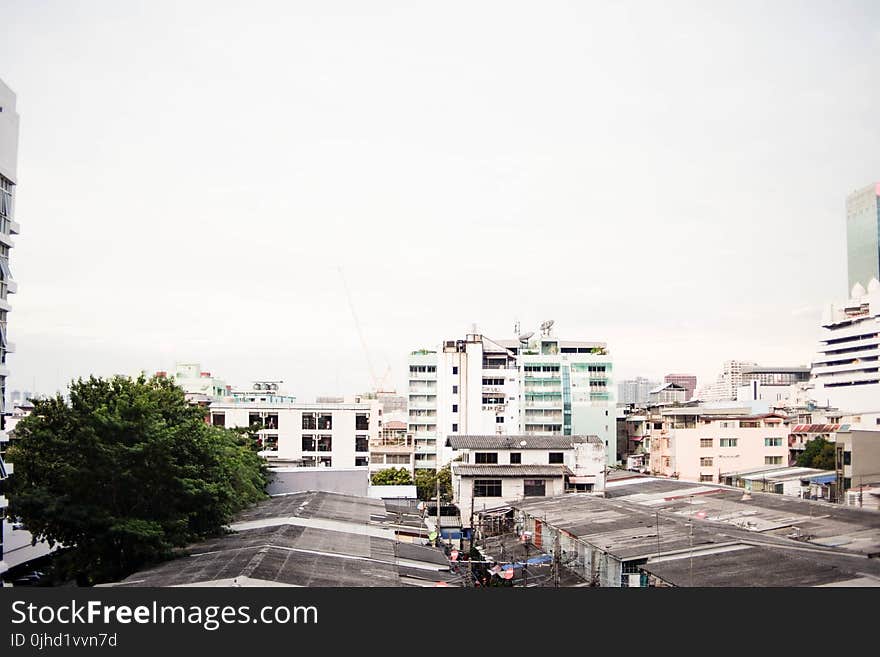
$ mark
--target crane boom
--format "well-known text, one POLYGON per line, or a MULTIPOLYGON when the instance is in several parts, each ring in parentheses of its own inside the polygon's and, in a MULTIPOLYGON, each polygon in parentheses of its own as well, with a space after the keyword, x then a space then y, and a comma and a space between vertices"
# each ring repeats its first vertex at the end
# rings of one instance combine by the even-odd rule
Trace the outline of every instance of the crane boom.
POLYGON ((368 366, 370 375, 375 389, 378 390, 379 384, 373 365, 360 323, 357 316, 349 288, 346 281, 342 267, 338 265, 338 270, 340 274, 347 299, 361 344, 364 351, 368 366))

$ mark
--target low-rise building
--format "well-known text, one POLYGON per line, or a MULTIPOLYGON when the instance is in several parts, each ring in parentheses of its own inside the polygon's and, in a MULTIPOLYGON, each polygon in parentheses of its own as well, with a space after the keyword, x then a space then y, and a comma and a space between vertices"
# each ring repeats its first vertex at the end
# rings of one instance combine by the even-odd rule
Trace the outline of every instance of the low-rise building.
POLYGON ((777 413, 753 415, 745 411, 728 408, 714 409, 698 406, 661 409, 656 415, 661 420, 652 422, 649 445, 650 453, 650 472, 664 476, 703 482, 719 482, 721 473, 748 469, 762 466, 787 465, 789 457, 789 434, 785 416, 777 413))
POLYGON ((380 421, 378 402, 306 404, 299 403, 275 390, 261 390, 212 402, 210 406, 211 423, 216 426, 233 427, 256 427, 262 449, 260 453, 270 461, 279 464, 307 467, 366 468, 369 464, 370 441, 378 438, 380 421))
POLYGON ((742 471, 725 473, 721 473, 721 483, 731 486, 758 492, 767 492, 794 496, 804 498, 810 498, 810 485, 812 478, 827 475, 827 471, 814 468, 781 466, 770 466, 761 468, 755 468, 742 471))
POLYGON ((596 436, 548 436, 458 435, 447 437, 446 445, 453 452, 452 479, 454 500, 461 511, 463 526, 469 527, 469 517, 474 512, 498 506, 525 497, 541 497, 563 494, 567 489, 586 491, 602 490, 606 468, 604 442, 596 436))

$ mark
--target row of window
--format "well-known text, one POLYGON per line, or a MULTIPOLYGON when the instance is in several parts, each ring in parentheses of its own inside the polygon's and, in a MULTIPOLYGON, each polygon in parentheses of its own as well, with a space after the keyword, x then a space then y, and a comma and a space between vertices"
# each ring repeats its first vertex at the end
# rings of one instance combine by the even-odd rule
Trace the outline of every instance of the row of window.
MULTIPOLYGON (((498 464, 498 452, 474 452, 474 463, 479 464, 498 464)), ((560 464, 564 463, 564 454, 561 452, 550 452, 548 455, 548 464, 560 464)), ((522 454, 518 452, 513 452, 509 454, 510 460, 510 464, 522 464, 522 454)))
MULTIPOLYGON (((764 461, 765 465, 783 465, 783 456, 765 456, 764 461)), ((713 467, 713 457, 700 457, 700 467, 713 467)))
MULTIPOLYGON (((769 437, 764 439, 764 447, 778 447, 782 446, 782 437, 769 437)), ((737 447, 738 443, 738 438, 721 438, 719 441, 719 447, 737 447)), ((714 438, 700 438, 700 448, 712 448, 714 445, 714 438)))
MULTIPOLYGON (((303 413, 302 418, 302 429, 311 430, 332 430, 333 426, 332 414, 303 413)), ((261 429, 279 429, 279 415, 275 413, 249 413, 248 426, 258 426, 261 429)), ((355 429, 359 431, 369 431, 369 414, 357 414, 355 420, 355 429)), ((213 413, 211 419, 212 425, 222 427, 226 426, 224 413, 213 413)))
MULTIPOLYGON (((303 452, 327 452, 332 451, 332 436, 328 435, 302 435, 302 439, 301 444, 303 452)), ((356 436, 355 441, 355 452, 369 452, 369 440, 368 436, 356 436)))
MULTIPOLYGON (((474 481, 474 497, 502 497, 502 479, 478 479, 474 481)), ((525 497, 542 497, 546 495, 546 481, 541 479, 526 479, 524 482, 524 488, 523 493, 525 497)))

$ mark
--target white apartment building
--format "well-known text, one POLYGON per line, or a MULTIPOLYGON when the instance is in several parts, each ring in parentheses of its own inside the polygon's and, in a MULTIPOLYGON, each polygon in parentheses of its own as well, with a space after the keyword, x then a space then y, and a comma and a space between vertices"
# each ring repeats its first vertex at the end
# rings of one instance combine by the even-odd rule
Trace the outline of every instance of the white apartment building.
POLYGON ((528 497, 543 497, 563 494, 566 489, 588 491, 604 489, 606 464, 604 443, 594 436, 532 435, 450 435, 444 444, 456 455, 452 465, 453 499, 460 510, 463 526, 470 526, 469 515, 528 497))
MULTIPOLYGON (((17 283, 13 280, 10 268, 10 252, 15 244, 12 236, 20 232, 19 224, 14 218, 15 189, 17 182, 17 167, 19 116, 16 111, 16 96, 0 79, 0 452, 4 452, 8 440, 5 423, 6 405, 6 380, 9 374, 7 366, 7 355, 14 351, 14 346, 8 339, 7 315, 11 310, 7 295, 17 292, 17 283)), ((8 534, 5 510, 8 505, 6 498, 0 494, 0 574, 6 571, 8 565, 4 560, 4 534, 8 534)), ((0 455, 0 481, 13 472, 12 463, 4 463, 0 455)))
POLYGON ((275 465, 290 464, 302 467, 325 467, 343 469, 358 467, 369 468, 370 441, 377 441, 381 424, 381 411, 376 401, 361 403, 346 402, 311 404, 297 403, 293 398, 278 394, 261 396, 259 391, 255 396, 243 393, 238 397, 228 397, 213 401, 210 406, 211 424, 228 428, 257 426, 261 427, 258 433, 262 448, 260 453, 275 465))
POLYGON ((703 386, 695 397, 701 401, 731 401, 736 399, 737 390, 743 383, 743 369, 747 367, 755 367, 757 362, 730 360, 723 363, 722 371, 714 383, 703 386))
POLYGON ((484 435, 596 435, 605 443, 607 463, 616 463, 615 399, 611 358, 605 343, 557 339, 551 333, 552 323, 548 322, 537 339, 528 334, 513 340, 494 340, 478 333, 470 333, 463 339, 446 341, 437 349, 412 352, 409 358, 408 424, 415 441, 417 468, 430 468, 445 465, 452 457, 444 446, 446 436, 461 434, 484 435))
POLYGON ((832 304, 824 309, 822 321, 822 332, 818 349, 813 362, 811 376, 812 392, 817 402, 837 407, 843 411, 863 413, 880 411, 880 283, 872 278, 866 289, 859 282, 854 285, 849 300, 841 304, 832 304))
POLYGON ((650 454, 650 470, 653 474, 693 481, 720 483, 722 474, 763 467, 789 465, 789 433, 786 415, 775 413, 754 415, 747 412, 731 412, 735 409, 713 409, 695 406, 663 409, 650 418, 650 431, 645 448, 650 454))

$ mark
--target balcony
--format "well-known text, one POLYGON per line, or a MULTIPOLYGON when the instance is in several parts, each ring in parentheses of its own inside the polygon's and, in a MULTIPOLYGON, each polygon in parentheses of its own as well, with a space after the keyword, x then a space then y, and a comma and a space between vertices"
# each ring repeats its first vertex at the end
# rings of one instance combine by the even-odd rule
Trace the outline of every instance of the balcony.
POLYGON ((12 280, 7 280, 7 294, 14 294, 18 292, 18 286, 16 281, 12 280))
POLYGON ((15 235, 20 234, 20 222, 13 220, 9 220, 9 227, 10 233, 15 235))

